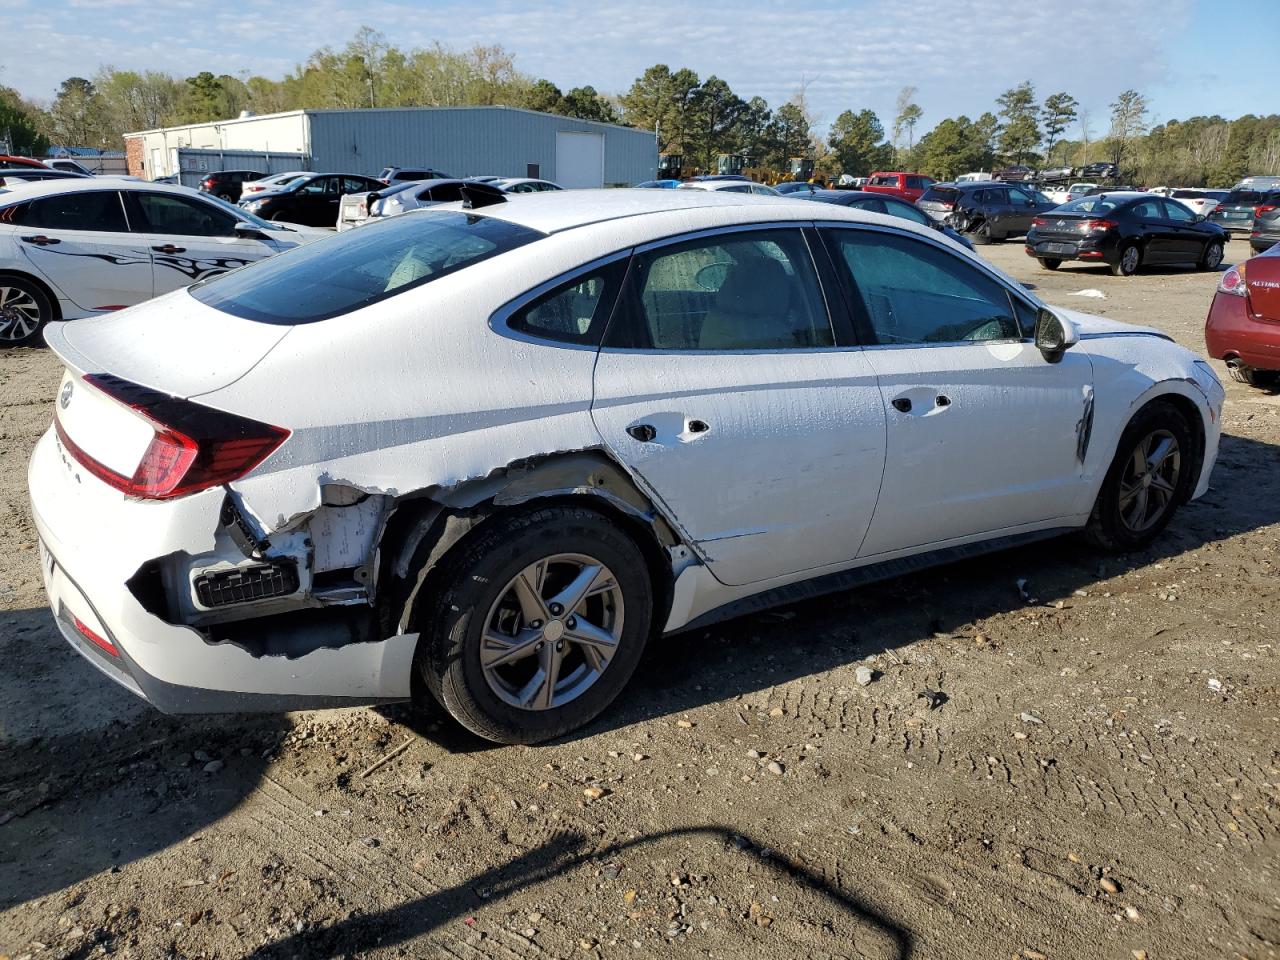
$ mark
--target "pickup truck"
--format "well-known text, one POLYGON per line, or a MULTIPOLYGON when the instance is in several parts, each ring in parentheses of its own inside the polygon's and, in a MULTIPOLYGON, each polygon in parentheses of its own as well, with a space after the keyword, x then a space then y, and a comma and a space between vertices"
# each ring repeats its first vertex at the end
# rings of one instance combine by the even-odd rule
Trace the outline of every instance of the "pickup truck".
POLYGON ((918 174, 899 172, 875 172, 861 189, 866 192, 886 194, 894 196, 914 204, 935 181, 930 177, 918 174))

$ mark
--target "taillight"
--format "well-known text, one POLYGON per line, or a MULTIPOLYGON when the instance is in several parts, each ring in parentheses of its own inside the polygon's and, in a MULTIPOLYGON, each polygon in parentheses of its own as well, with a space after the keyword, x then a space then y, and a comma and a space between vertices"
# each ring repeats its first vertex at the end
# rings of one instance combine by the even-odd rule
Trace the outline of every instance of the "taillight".
POLYGON ((1105 219, 1094 219, 1082 222, 1082 230, 1085 232, 1103 232, 1119 227, 1117 222, 1105 219))
POLYGON ((1037 227, 1043 227, 1047 225, 1047 221, 1041 217, 1035 217, 1032 222, 1032 226, 1037 227))
POLYGON ((1254 208, 1254 214, 1255 218, 1263 215, 1264 214, 1278 209, 1277 205, 1269 204, 1263 204, 1265 205, 1260 205, 1254 208))
POLYGON ((208 189, 212 189, 214 185, 215 181, 211 178, 207 178, 202 181, 202 185, 208 189))
POLYGON ((1245 281, 1246 264, 1242 263, 1232 267, 1223 274, 1217 288, 1218 292, 1236 296, 1244 297, 1248 294, 1245 281))
POLYGON ((55 430, 64 448, 95 477, 133 498, 164 500, 177 498, 238 479, 268 458, 289 436, 288 430, 172 397, 108 375, 85 375, 84 381, 135 412, 152 426, 154 433, 132 476, 125 476, 93 457, 71 439, 55 410, 55 430))
POLYGON ((1225 210, 1225 204, 1219 202, 1214 208, 1212 212, 1221 212, 1225 210))

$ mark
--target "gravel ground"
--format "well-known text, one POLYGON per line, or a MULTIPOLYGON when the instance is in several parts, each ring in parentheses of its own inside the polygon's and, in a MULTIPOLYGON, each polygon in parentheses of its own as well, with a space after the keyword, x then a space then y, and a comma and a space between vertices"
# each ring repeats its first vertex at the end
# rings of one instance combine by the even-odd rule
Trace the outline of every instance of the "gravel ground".
MULTIPOLYGON (((45 350, 0 351, 0 550, 0 952, 10 957, 521 957, 1094 958, 1280 958, 1280 671, 1277 667, 1280 538, 1280 399, 1230 383, 1223 445, 1211 493, 1182 512, 1152 550, 1124 557, 1103 556, 1065 539, 757 615, 651 647, 635 681, 605 718, 566 742, 540 747, 486 747, 443 720, 397 708, 278 716, 165 718, 103 680, 60 640, 45 609, 25 491, 25 460, 49 416, 60 367, 45 350), (919 695, 927 688, 947 695, 935 710, 919 695), (858 666, 876 671, 869 686, 857 683, 858 666)), ((1053 302, 1162 328, 1196 351, 1216 276, 1172 270, 1123 280, 1086 267, 1044 273, 1012 242, 982 252, 1053 302)))

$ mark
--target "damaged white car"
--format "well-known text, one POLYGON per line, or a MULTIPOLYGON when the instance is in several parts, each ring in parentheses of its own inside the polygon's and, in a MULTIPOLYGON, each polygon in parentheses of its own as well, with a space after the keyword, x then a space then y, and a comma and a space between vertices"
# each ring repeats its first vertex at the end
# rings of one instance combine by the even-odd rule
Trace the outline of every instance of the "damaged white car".
POLYGON ((1223 388, 1208 366, 1160 332, 1046 307, 1023 288, 936 232, 899 219, 812 203, 693 191, 570 191, 505 202, 498 191, 473 185, 464 208, 422 210, 333 237, 114 315, 49 327, 48 342, 67 365, 49 432, 38 442, 28 474, 49 600, 65 638, 106 674, 168 712, 271 710, 434 697, 467 728, 493 741, 534 743, 587 723, 619 695, 651 636, 1038 538, 1084 529, 1103 546, 1127 550, 1150 542, 1182 503, 1206 491, 1219 440, 1223 388))

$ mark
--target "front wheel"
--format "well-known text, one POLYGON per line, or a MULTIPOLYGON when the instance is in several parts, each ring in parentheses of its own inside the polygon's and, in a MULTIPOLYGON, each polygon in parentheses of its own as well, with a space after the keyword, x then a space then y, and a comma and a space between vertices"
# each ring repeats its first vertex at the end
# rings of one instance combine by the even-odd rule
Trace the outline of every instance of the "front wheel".
POLYGON ((1114 276, 1128 277, 1134 275, 1141 264, 1141 251, 1137 244, 1131 242, 1126 244, 1120 249, 1117 261, 1109 267, 1114 276))
POLYGON ((1095 544, 1109 550, 1120 551, 1136 550, 1146 546, 1167 526, 1178 506, 1188 498, 1193 480, 1193 436, 1191 427, 1178 409, 1165 401, 1153 401, 1139 411, 1122 434, 1115 456, 1105 478, 1086 530, 1086 536, 1095 544))
POLYGON ((1213 241, 1207 245, 1201 257, 1198 265, 1201 270, 1210 271, 1214 271, 1218 269, 1222 262, 1224 255, 1224 245, 1219 241, 1213 241))
POLYGON ((498 743, 533 743, 557 737, 591 721, 615 699, 635 670, 649 636, 653 613, 653 590, 644 556, 630 537, 598 512, 580 507, 550 506, 493 518, 444 560, 444 577, 426 601, 420 623, 421 639, 415 665, 426 687, 456 720, 478 736, 498 743))
POLYGON ((43 326, 53 318, 53 304, 47 293, 38 285, 23 277, 0 275, 0 346, 12 347, 38 343, 43 326))
POLYGON ((1060 259, 1050 258, 1040 258, 1039 263, 1042 268, 1051 271, 1057 270, 1060 266, 1062 262, 1060 259))

